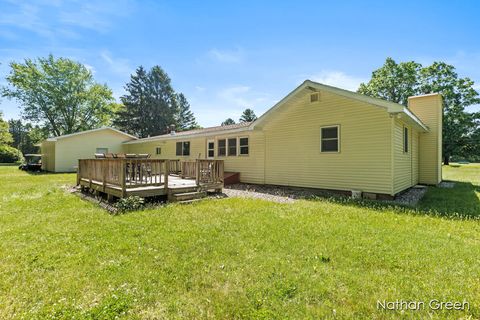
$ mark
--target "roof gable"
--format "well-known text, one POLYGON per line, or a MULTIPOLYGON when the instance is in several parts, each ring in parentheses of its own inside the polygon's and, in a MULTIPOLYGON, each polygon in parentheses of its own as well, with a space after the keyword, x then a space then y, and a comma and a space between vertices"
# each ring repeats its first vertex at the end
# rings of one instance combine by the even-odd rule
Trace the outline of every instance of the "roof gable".
POLYGON ((94 132, 109 130, 125 136, 126 137, 137 140, 138 138, 134 136, 111 127, 102 127, 100 128, 99 128, 88 130, 83 131, 70 134, 63 135, 46 139, 46 141, 56 141, 71 137, 76 136, 87 134, 94 132))
POLYGON ((428 127, 422 123, 420 119, 404 106, 396 103, 377 98, 370 97, 362 94, 314 82, 310 80, 306 80, 299 86, 281 100, 250 125, 251 129, 260 126, 281 108, 291 99, 303 90, 308 89, 314 92, 324 90, 340 96, 359 101, 375 106, 383 108, 390 114, 398 114, 403 113, 415 124, 423 131, 428 131, 428 127))

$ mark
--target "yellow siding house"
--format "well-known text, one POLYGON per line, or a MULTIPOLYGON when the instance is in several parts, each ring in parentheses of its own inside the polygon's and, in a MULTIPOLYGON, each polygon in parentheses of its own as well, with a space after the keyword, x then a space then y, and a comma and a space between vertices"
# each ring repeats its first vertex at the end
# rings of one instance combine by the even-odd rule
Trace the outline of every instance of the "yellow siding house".
MULTIPOLYGON (((240 181, 246 183, 263 184, 337 190, 346 192, 357 191, 378 195, 393 196, 417 184, 438 184, 441 180, 442 112, 442 97, 437 94, 410 97, 408 107, 398 104, 306 80, 254 122, 185 131, 141 139, 130 138, 120 143, 121 137, 109 147, 111 152, 119 150, 125 153, 149 153, 153 158, 168 159, 224 159, 225 171, 240 172, 240 181)), ((71 167, 72 158, 67 162, 58 156, 50 161, 51 153, 64 154, 58 151, 59 144, 51 146, 45 143, 46 169, 53 167, 64 170, 71 167)), ((72 141, 65 140, 65 148, 75 149, 72 141)), ((88 152, 93 153, 94 146, 90 144, 88 152)), ((98 132, 98 138, 108 131, 98 132)))
POLYGON ((241 181, 246 183, 265 184, 349 191, 356 190, 367 193, 392 196, 419 183, 426 184, 438 184, 441 180, 441 144, 442 100, 440 95, 434 94, 409 98, 409 107, 379 99, 374 98, 307 80, 289 94, 254 122, 175 133, 131 141, 124 143, 126 153, 151 153, 155 157, 167 159, 185 159, 208 158, 225 160, 225 171, 239 172, 241 181))

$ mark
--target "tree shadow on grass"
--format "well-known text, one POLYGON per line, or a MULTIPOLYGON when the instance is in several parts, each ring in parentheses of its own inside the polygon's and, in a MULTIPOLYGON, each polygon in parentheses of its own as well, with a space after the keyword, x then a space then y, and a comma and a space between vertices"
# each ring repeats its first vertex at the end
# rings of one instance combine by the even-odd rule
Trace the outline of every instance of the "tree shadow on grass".
POLYGON ((469 182, 449 181, 455 183, 454 188, 429 187, 424 197, 414 206, 403 205, 392 201, 360 200, 355 200, 345 197, 332 197, 327 200, 344 205, 366 208, 378 211, 384 211, 388 210, 393 212, 402 213, 443 217, 455 219, 471 219, 480 220, 480 187, 469 182))
POLYGON ((480 218, 480 187, 469 182, 451 181, 455 183, 454 187, 452 188, 429 187, 427 192, 423 199, 419 202, 418 207, 421 210, 433 210, 448 216, 451 215, 459 215, 467 217, 475 217, 480 218))

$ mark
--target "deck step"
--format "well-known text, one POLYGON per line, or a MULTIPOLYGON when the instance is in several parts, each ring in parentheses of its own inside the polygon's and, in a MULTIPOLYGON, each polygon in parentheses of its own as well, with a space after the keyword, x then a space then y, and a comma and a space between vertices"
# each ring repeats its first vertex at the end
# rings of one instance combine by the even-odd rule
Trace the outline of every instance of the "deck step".
POLYGON ((188 193, 195 192, 199 191, 199 187, 197 186, 191 186, 189 187, 179 187, 169 188, 169 193, 173 195, 174 194, 188 193))
POLYGON ((207 193, 203 191, 200 192, 196 191, 195 192, 175 193, 171 195, 172 201, 184 201, 196 199, 200 199, 206 197, 207 193))

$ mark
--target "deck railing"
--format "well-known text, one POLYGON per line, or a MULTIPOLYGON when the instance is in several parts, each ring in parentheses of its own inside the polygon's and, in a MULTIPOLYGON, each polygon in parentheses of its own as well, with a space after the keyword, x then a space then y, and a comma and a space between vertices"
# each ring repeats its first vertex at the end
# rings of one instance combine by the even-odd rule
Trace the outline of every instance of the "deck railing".
POLYGON ((224 175, 224 165, 223 160, 201 160, 187 161, 156 159, 103 158, 103 159, 79 159, 77 178, 77 185, 82 181, 103 185, 103 189, 109 186, 120 187, 124 193, 127 188, 134 188, 152 186, 163 186, 168 190, 168 174, 179 173, 182 178, 186 178, 195 179, 197 185, 206 185, 210 184, 223 183, 224 175))
POLYGON ((219 160, 197 159, 196 162, 196 170, 195 170, 197 185, 207 184, 224 183, 224 160, 219 160))
POLYGON ((152 186, 168 186, 169 160, 155 159, 114 159, 105 158, 103 159, 79 159, 77 178, 77 185, 82 180, 87 181, 91 184, 102 184, 104 189, 109 186, 120 187, 124 193, 127 188, 134 188, 152 186))

